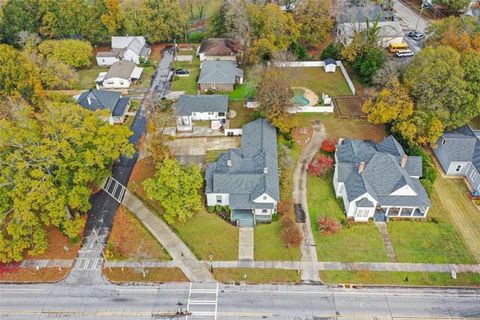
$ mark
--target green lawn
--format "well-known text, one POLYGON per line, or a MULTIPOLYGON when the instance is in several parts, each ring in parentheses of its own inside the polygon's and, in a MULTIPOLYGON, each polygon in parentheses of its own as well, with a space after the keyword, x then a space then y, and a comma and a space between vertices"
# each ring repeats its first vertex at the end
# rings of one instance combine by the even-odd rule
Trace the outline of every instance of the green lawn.
POLYGON ((253 120, 254 120, 255 111, 250 109, 245 108, 246 101, 242 100, 238 101, 230 101, 229 105, 229 109, 235 111, 236 115, 235 118, 229 119, 229 127, 232 128, 240 128, 245 124, 253 120))
POLYGON ((277 221, 270 224, 258 224, 255 228, 254 232, 255 250, 255 260, 266 261, 281 261, 300 260, 301 256, 299 247, 287 248, 283 243, 281 236, 281 225, 279 221, 277 221))
POLYGON ((230 101, 231 100, 232 101, 245 100, 249 98, 253 98, 254 97, 256 92, 255 88, 252 84, 248 83, 243 83, 245 84, 237 85, 235 88, 232 92, 228 93, 230 101))
POLYGON ((227 152, 227 150, 208 150, 206 151, 205 160, 208 163, 210 163, 218 160, 219 156, 223 153, 227 152))
POLYGON ((220 268, 212 270, 215 278, 215 279, 221 282, 238 282, 245 281, 250 284, 263 283, 299 283, 300 277, 297 271, 295 270, 267 269, 225 269, 220 268))
POLYGON ((341 200, 335 198, 332 181, 333 173, 330 173, 324 178, 309 176, 307 182, 309 212, 319 260, 324 261, 365 262, 388 262, 388 259, 381 236, 373 222, 365 223, 353 223, 350 228, 343 227, 340 232, 324 236, 318 231, 317 222, 319 216, 327 216, 336 218, 339 221, 345 217, 343 210, 343 204, 341 200))
POLYGON ((213 260, 238 260, 238 229, 221 219, 213 213, 201 212, 196 214, 185 223, 181 224, 177 223, 172 226, 177 233, 199 259, 204 260, 209 260, 209 253, 213 254, 213 260))
POLYGON ((470 121, 469 125, 473 128, 473 129, 478 130, 480 129, 480 116, 478 116, 474 118, 470 121))
POLYGON ((387 272, 365 271, 323 271, 319 273, 322 281, 329 284, 366 284, 389 285, 412 285, 435 286, 480 286, 480 274, 472 273, 457 273, 457 279, 452 279, 450 273, 426 272, 387 272), (408 282, 404 280, 408 277, 408 282))
MULTIPOLYGON (((475 263, 474 259, 462 241, 450 217, 451 214, 458 214, 458 212, 450 213, 447 211, 447 207, 442 204, 443 201, 448 201, 448 198, 455 197, 455 190, 447 191, 440 199, 438 187, 440 183, 442 188, 455 188, 455 185, 451 186, 442 184, 443 180, 439 177, 435 184, 435 189, 431 196, 432 206, 428 213, 429 219, 434 219, 439 222, 419 221, 391 221, 388 225, 389 232, 391 237, 395 252, 400 262, 457 263, 475 263)), ((479 219, 478 212, 473 218, 479 219)), ((471 223, 476 223, 473 219, 471 223)))
POLYGON ((95 80, 100 72, 107 72, 109 68, 103 67, 99 67, 95 66, 88 69, 82 69, 77 71, 79 78, 79 89, 88 89, 95 88, 96 84, 95 85, 95 80))
MULTIPOLYGON (((188 62, 179 61, 175 61, 172 65, 173 68, 180 69, 186 69, 190 70, 190 75, 186 77, 176 77, 175 75, 172 85, 172 91, 184 91, 188 94, 197 94, 197 82, 199 74, 200 68, 199 70, 200 62, 198 57, 194 56, 192 63, 188 62)), ((180 54, 185 55, 189 55, 189 53, 184 53, 180 50, 180 54)))
POLYGON ((143 67, 143 71, 139 81, 131 85, 130 89, 147 88, 149 88, 150 84, 150 82, 155 71, 155 67, 143 67))
POLYGON ((327 73, 320 67, 302 67, 298 68, 287 68, 289 73, 290 83, 291 87, 305 87, 315 92, 321 100, 322 93, 328 94, 331 97, 342 95, 350 95, 352 94, 345 79, 344 79, 343 75, 339 69, 333 73, 327 73))

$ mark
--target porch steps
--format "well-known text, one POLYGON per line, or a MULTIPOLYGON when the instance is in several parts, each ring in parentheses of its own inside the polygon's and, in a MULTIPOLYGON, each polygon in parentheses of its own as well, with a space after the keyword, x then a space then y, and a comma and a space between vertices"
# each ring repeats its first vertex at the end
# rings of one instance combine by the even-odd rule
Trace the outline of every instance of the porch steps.
POLYGON ((393 245, 391 241, 390 237, 388 233, 387 223, 383 222, 374 222, 377 227, 379 231, 382 236, 387 253, 388 256, 391 262, 398 262, 398 260, 394 251, 393 245))

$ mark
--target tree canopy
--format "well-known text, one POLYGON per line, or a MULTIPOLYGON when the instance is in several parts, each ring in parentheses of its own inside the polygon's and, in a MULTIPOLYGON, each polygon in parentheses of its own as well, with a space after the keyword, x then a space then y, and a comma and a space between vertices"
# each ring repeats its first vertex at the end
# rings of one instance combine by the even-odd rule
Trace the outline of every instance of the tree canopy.
POLYGON ((93 51, 93 48, 89 42, 85 41, 70 39, 64 39, 62 40, 48 40, 41 42, 38 46, 39 54, 46 58, 57 60, 74 68, 79 68, 89 66, 93 51))
POLYGON ((121 126, 112 126, 99 118, 99 114, 87 110, 75 104, 53 102, 47 103, 40 112, 33 112, 32 108, 18 100, 1 100, 0 124, 0 220, 2 224, 0 231, 0 262, 18 261, 27 254, 37 254, 43 252, 47 246, 46 227, 51 225, 60 228, 69 237, 77 236, 82 224, 78 214, 87 211, 90 207, 89 199, 92 187, 102 181, 109 174, 109 168, 120 155, 132 155, 133 149, 127 138, 132 134, 128 128, 121 126))
POLYGON ((462 17, 458 17, 450 16, 450 17, 436 21, 429 26, 428 31, 429 36, 428 39, 428 44, 435 46, 442 45, 449 46, 460 52, 468 51, 468 50, 473 49, 480 52, 480 17, 472 17, 468 16, 462 17))
POLYGON ((171 224, 177 221, 183 223, 196 212, 202 208, 202 199, 199 192, 203 184, 203 179, 200 170, 197 166, 182 167, 180 163, 175 158, 167 158, 157 166, 157 171, 153 177, 144 181, 144 186, 148 196, 153 199, 159 201, 165 212, 163 216, 167 222, 171 224))

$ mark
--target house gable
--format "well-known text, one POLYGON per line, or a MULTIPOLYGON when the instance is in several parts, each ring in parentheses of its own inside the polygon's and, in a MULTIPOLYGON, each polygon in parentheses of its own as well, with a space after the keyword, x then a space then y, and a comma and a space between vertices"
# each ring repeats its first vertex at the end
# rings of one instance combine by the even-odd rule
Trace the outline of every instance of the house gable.
POLYGON ((271 196, 266 193, 264 193, 258 197, 257 198, 253 200, 253 202, 258 203, 276 203, 276 200, 271 197, 271 196))
POLYGON ((408 185, 404 185, 404 186, 392 192, 390 195, 395 196, 415 196, 418 194, 408 185))

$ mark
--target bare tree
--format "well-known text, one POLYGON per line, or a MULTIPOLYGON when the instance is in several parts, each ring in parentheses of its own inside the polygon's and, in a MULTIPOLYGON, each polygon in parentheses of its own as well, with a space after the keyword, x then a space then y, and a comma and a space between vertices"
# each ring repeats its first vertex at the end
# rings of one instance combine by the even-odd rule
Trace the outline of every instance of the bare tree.
POLYGON ((136 251, 133 257, 135 261, 139 262, 139 264, 134 268, 134 272, 141 273, 145 278, 148 273, 148 268, 145 262, 152 259, 152 255, 143 247, 143 241, 141 241, 138 246, 136 251))

